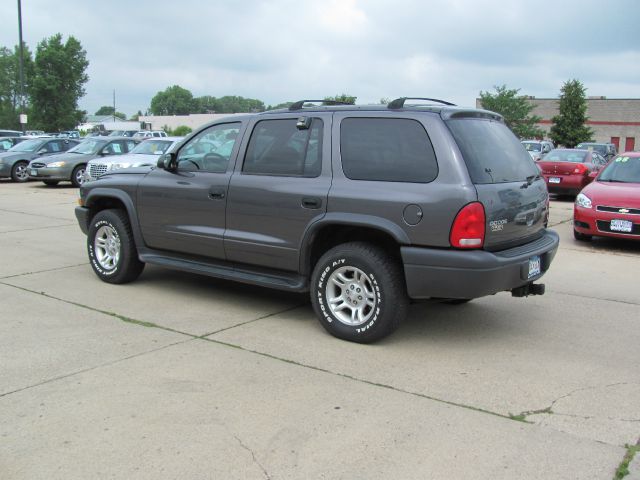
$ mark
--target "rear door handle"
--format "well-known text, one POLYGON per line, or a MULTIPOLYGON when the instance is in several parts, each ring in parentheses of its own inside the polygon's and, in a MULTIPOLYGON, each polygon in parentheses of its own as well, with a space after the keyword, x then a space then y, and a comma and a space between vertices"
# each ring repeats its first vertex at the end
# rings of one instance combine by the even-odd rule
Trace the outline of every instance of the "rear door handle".
POLYGON ((224 199, 226 195, 226 193, 225 189, 219 188, 211 188, 209 191, 209 198, 212 199, 217 200, 224 199))
POLYGON ((322 201, 320 198, 310 197, 306 197, 302 199, 302 206, 303 208, 312 209, 319 209, 322 205, 322 201))

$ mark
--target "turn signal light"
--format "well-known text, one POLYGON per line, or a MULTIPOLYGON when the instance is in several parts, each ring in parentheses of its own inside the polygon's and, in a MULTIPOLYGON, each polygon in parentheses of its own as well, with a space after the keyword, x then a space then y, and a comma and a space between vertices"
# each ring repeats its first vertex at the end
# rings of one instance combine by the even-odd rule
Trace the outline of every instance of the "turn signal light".
POLYGON ((485 236, 485 213, 483 205, 479 202, 469 203, 459 211, 454 221, 450 235, 450 243, 453 247, 467 249, 482 248, 485 236))

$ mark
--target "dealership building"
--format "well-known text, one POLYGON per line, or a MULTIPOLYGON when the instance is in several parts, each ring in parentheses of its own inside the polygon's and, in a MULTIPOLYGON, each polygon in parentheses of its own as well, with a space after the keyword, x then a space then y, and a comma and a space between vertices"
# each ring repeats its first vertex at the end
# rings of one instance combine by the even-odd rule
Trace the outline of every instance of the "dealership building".
MULTIPOLYGON (((618 151, 632 151, 640 148, 640 99, 609 99, 605 97, 587 97, 587 125, 594 131, 592 141, 615 144, 618 151)), ((537 125, 545 131, 547 138, 552 124, 551 118, 559 114, 559 99, 528 97, 534 107, 532 114, 543 118, 537 125)), ((482 106, 479 98, 475 101, 478 107, 482 106)))

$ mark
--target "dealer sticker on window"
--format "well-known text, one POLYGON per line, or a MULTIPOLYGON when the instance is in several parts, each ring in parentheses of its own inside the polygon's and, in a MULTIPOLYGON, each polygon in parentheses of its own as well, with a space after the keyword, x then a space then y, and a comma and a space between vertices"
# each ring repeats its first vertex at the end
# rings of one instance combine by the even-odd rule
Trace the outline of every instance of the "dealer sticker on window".
POLYGON ((541 274, 541 260, 540 256, 535 256, 529 259, 529 266, 528 279, 532 278, 541 274))

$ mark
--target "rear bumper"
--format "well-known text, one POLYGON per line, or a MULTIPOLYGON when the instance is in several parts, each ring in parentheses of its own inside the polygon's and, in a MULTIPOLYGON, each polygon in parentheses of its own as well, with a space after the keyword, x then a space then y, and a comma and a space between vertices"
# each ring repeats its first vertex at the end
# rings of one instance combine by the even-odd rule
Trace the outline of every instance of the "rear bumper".
POLYGON ((434 297, 451 298, 476 298, 519 287, 539 279, 548 269, 557 251, 559 240, 558 233, 546 229, 544 236, 528 244, 500 252, 452 250, 446 250, 412 247, 401 247, 401 253, 404 265, 408 296, 416 300, 434 297), (538 255, 541 261, 540 274, 529 277, 529 260, 538 255))
POLYGON ((574 175, 553 175, 543 174, 544 177, 547 184, 548 191, 551 193, 566 194, 577 194, 587 185, 592 181, 589 177, 574 175), (552 183, 549 178, 559 178, 561 183, 552 183))

